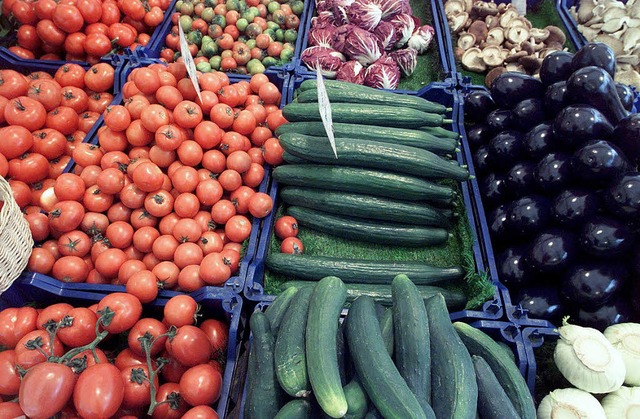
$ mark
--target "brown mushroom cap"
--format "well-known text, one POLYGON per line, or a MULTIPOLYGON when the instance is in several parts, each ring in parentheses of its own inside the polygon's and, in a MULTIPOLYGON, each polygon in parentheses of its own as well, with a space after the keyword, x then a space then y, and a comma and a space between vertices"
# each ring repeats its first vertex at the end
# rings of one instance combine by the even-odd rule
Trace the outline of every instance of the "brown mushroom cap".
POLYGON ((536 49, 532 43, 528 41, 526 41, 521 44, 521 47, 524 52, 525 51, 530 55, 534 54, 536 51, 536 49))
POLYGON ((490 87, 492 82, 500 75, 506 72, 506 68, 504 67, 495 67, 488 72, 485 78, 485 86, 490 87))
POLYGON ((497 15, 499 12, 497 4, 492 2, 486 3, 488 2, 476 2, 472 9, 472 14, 479 17, 483 18, 490 15, 497 15))
POLYGON ((467 32, 474 35, 477 42, 482 42, 487 38, 488 30, 485 22, 481 20, 475 20, 468 29, 467 32))
POLYGON ((537 42, 541 42, 546 41, 550 34, 550 32, 546 29, 535 28, 531 28, 530 31, 530 36, 537 42))
POLYGON ((445 15, 448 16, 457 14, 461 13, 465 11, 465 6, 463 2, 459 0, 447 0, 444 5, 445 15))
POLYGON ((458 47, 464 50, 466 50, 472 47, 476 44, 476 38, 474 34, 472 33, 467 32, 459 35, 458 39, 457 44, 458 47))
POLYGON ((509 56, 503 60, 507 63, 512 63, 517 62, 520 58, 528 56, 528 53, 525 51, 517 51, 519 52, 509 54, 509 56))
POLYGON ((555 42, 559 43, 563 46, 566 41, 566 36, 563 31, 559 28, 555 26, 547 26, 543 29, 545 29, 549 31, 549 35, 545 41, 548 45, 555 42))
POLYGON ((542 60, 532 55, 528 56, 522 57, 517 61, 528 73, 532 74, 538 71, 542 64, 542 60))

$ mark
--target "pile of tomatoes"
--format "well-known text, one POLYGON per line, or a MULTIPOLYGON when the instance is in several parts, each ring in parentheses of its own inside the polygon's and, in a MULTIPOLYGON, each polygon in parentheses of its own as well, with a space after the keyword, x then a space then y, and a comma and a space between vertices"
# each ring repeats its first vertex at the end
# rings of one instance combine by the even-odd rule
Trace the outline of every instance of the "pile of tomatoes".
POLYGON ((154 29, 162 23, 165 13, 171 2, 170 0, 4 0, 2 4, 2 15, 13 16, 19 25, 17 32, 17 45, 10 47, 10 51, 22 58, 31 59, 82 61, 95 63, 103 56, 121 49, 128 48, 135 49, 137 45, 147 45, 154 29))
POLYGON ((298 237, 299 228, 297 220, 291 216, 286 215, 278 218, 275 223, 274 227, 274 231, 277 237, 282 240, 280 248, 281 253, 298 254, 304 254, 304 247, 302 242, 298 237))
POLYGON ((255 74, 264 72, 269 66, 286 64, 292 60, 300 24, 300 17, 304 9, 304 2, 300 0, 286 0, 282 1, 268 0, 178 0, 176 4, 176 12, 170 17, 174 25, 165 38, 166 48, 160 52, 160 57, 169 62, 173 62, 180 52, 178 21, 181 25, 198 70, 205 72, 218 70, 246 74, 255 74))
POLYGON ((136 418, 149 414, 154 418, 219 418, 211 406, 220 398, 229 332, 228 326, 224 320, 209 318, 196 325, 198 305, 194 299, 186 295, 177 296, 167 301, 159 317, 144 317, 142 304, 132 294, 114 293, 104 297, 96 304, 89 307, 74 307, 66 303, 58 303, 39 309, 31 307, 9 308, 0 312, 0 345, 6 348, 0 355, 0 417, 17 417, 48 418, 60 412, 64 417, 103 418, 136 418))

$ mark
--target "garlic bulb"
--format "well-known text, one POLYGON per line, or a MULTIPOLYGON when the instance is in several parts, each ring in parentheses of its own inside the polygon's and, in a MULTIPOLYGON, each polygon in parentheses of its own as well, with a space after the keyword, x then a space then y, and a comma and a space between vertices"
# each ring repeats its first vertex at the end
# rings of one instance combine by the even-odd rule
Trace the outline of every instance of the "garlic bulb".
POLYGON ((537 419, 606 419, 605 412, 603 408, 595 397, 589 393, 578 389, 570 388, 558 389, 553 391, 543 398, 537 410, 537 419))
POLYGON ((577 388, 592 393, 608 393, 616 390, 622 386, 626 373, 626 368, 622 356, 604 336, 601 332, 595 329, 568 324, 565 319, 562 326, 558 330, 561 339, 557 342, 554 354, 555 364, 566 379, 577 388))
POLYGON ((625 384, 632 386, 640 386, 640 324, 636 323, 623 323, 614 325, 608 327, 604 332, 605 337, 610 341, 614 348, 620 352, 624 361, 626 368, 625 384))
POLYGON ((605 396, 601 402, 605 412, 607 419, 635 419, 640 418, 640 387, 624 387, 624 386, 616 391, 605 396))

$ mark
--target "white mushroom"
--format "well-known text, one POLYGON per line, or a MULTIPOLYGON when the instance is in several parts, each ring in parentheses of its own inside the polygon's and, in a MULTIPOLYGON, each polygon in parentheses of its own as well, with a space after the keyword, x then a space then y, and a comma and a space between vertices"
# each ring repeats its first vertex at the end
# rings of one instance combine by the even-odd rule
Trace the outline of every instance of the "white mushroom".
POLYGON ((577 27, 580 33, 589 41, 593 40, 598 34, 600 32, 597 30, 585 25, 578 25, 577 27))
POLYGON ((457 42, 457 46, 465 51, 474 46, 476 42, 476 38, 474 34, 470 33, 462 33, 459 37, 457 42))
POLYGON ((448 18, 451 29, 453 31, 456 33, 462 30, 469 19, 469 17, 468 13, 464 12, 456 15, 451 16, 448 18))
POLYGON ((579 2, 579 6, 577 12, 577 22, 585 22, 593 17, 593 10, 596 5, 596 0, 583 0, 579 2))
POLYGON ((602 17, 605 23, 611 20, 616 19, 622 18, 627 16, 627 12, 624 6, 622 8, 615 6, 617 3, 611 3, 603 13, 602 17))
POLYGON ((455 15, 460 13, 465 12, 465 6, 462 1, 456 0, 449 0, 445 3, 444 7, 445 9, 445 13, 447 17, 455 15))
POLYGON ((549 36, 550 32, 546 29, 535 28, 531 28, 530 31, 530 36, 537 42, 542 42, 546 40, 549 36))
POLYGON ((482 58, 482 51, 480 48, 474 47, 465 51, 462 57, 461 62, 462 65, 466 70, 480 73, 486 71, 486 65, 482 58))
POLYGON ((510 8, 503 13, 500 18, 500 26, 504 28, 508 28, 508 24, 511 20, 519 17, 518 12, 514 8, 510 8))
POLYGON ((638 18, 628 17, 626 23, 628 27, 634 27, 632 28, 639 27, 640 27, 640 18, 638 18))
POLYGON ((506 33, 507 39, 515 44, 519 44, 529 39, 529 30, 524 27, 515 26, 508 29, 506 33))
POLYGON ((487 35, 486 40, 485 42, 490 45, 501 45, 504 41, 504 33, 503 29, 499 27, 495 27, 495 28, 490 29, 487 35))
POLYGON ((490 45, 492 46, 488 46, 482 50, 482 59, 485 65, 489 67, 494 67, 499 66, 503 64, 504 60, 501 55, 502 49, 498 46, 490 45))
POLYGON ((624 51, 624 45, 622 41, 611 36, 606 34, 601 33, 593 39, 595 41, 604 43, 610 47, 613 51, 616 56, 622 54, 624 51))

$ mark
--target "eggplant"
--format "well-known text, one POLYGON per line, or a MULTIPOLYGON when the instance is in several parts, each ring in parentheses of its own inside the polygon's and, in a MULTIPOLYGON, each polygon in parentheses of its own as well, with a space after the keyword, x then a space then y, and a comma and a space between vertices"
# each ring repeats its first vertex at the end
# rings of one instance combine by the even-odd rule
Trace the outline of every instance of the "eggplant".
POLYGON ((488 125, 480 123, 482 124, 477 124, 470 128, 466 130, 466 134, 469 145, 474 150, 488 142, 494 134, 494 132, 488 125))
POLYGON ((640 214, 640 172, 628 172, 614 181, 603 194, 606 207, 614 215, 624 220, 635 220, 640 214))
POLYGON ((620 297, 603 305, 595 310, 588 306, 580 307, 575 317, 576 323, 582 326, 589 327, 602 331, 609 326, 614 324, 630 322, 633 318, 633 312, 630 305, 624 296, 620 297))
POLYGON ((551 220, 551 205, 548 199, 539 195, 529 195, 513 201, 509 206, 508 211, 509 218, 508 222, 511 230, 516 234, 523 237, 529 236, 543 229, 548 226, 551 220))
POLYGON ((636 165, 640 165, 640 114, 633 114, 621 120, 615 128, 611 140, 622 149, 626 156, 636 165))
POLYGON ((633 243, 633 234, 625 224, 614 218, 605 216, 595 216, 584 224, 580 233, 579 241, 582 249, 588 254, 599 257, 610 257, 620 255, 629 250, 633 243))
POLYGON ((567 90, 566 81, 561 81, 550 85, 546 88, 544 98, 544 103, 546 112, 550 116, 554 116, 569 104, 569 99, 567 94, 567 90))
POLYGON ((509 198, 509 191, 507 190, 504 176, 496 173, 489 173, 479 182, 479 186, 482 193, 483 201, 490 208, 491 208, 505 201, 509 198))
POLYGON ((488 114, 485 120, 486 123, 490 128, 495 133, 509 129, 513 126, 513 118, 511 110, 501 109, 496 109, 488 114))
POLYGON ((499 108, 511 109, 520 101, 531 98, 542 98, 544 93, 544 87, 541 81, 531 76, 522 73, 512 72, 506 72, 495 78, 491 84, 490 91, 494 101, 499 108))
POLYGON ((560 320, 565 311, 564 304, 560 297, 557 287, 553 285, 539 285, 525 288, 519 292, 515 300, 517 304, 527 310, 529 318, 543 319, 555 323, 560 320))
POLYGON ((496 108, 496 105, 489 92, 485 90, 477 90, 469 93, 464 96, 464 103, 465 117, 467 121, 480 121, 484 120, 487 114, 496 108))
POLYGON ((473 159, 475 171, 479 174, 488 172, 493 169, 493 164, 492 155, 489 149, 488 145, 481 145, 473 154, 473 159))
POLYGON ((569 266, 570 263, 576 259, 579 253, 576 236, 567 230, 559 229, 550 229, 539 234, 532 242, 527 257, 528 264, 534 270, 539 273, 548 273, 557 272, 569 266))
POLYGON ((573 54, 565 51, 558 51, 547 55, 543 60, 539 72, 540 79, 545 86, 549 86, 555 83, 568 80, 573 71, 573 66, 572 64, 573 54))
POLYGON ((487 217, 487 221, 490 234, 495 243, 500 243, 503 238, 507 235, 509 231, 508 220, 508 204, 503 204, 498 206, 488 213, 487 217))
POLYGON ((632 286, 631 291, 631 295, 630 300, 634 310, 636 314, 636 318, 632 321, 640 322, 640 281, 636 280, 632 286))
POLYGON ((544 122, 546 115, 544 107, 544 103, 542 99, 534 98, 530 98, 522 101, 517 104, 512 111, 512 126, 516 127, 521 130, 528 130, 540 123, 544 122))
POLYGON ((562 191, 557 195, 553 202, 552 211, 554 219, 558 224, 568 228, 576 228, 580 226, 587 220, 597 215, 600 205, 600 201, 596 193, 587 189, 571 188, 562 191))
POLYGON ((516 163, 506 174, 506 178, 507 188, 513 191, 515 196, 522 196, 532 192, 536 188, 535 173, 536 165, 529 161, 522 161, 524 162, 516 163))
POLYGON ((571 65, 573 72, 589 66, 594 66, 602 69, 608 73, 612 78, 615 76, 616 62, 615 55, 612 49, 606 44, 597 42, 593 42, 587 44, 581 48, 574 54, 571 65))
POLYGON ((629 277, 629 270, 619 264, 608 262, 589 262, 573 265, 565 274, 560 287, 561 294, 569 301, 580 306, 597 308, 612 300, 612 299, 620 290, 629 277))
POLYGON ((575 177, 580 179, 580 181, 590 185, 603 186, 609 184, 612 180, 626 172, 632 167, 620 149, 610 142, 603 140, 591 140, 585 144, 572 155, 572 170, 575 177))
POLYGON ((549 192, 557 192, 569 185, 572 180, 571 161, 571 155, 559 151, 554 153, 550 153, 540 159, 536 167, 535 177, 538 187, 542 190, 549 192))
POLYGON ((524 149, 526 154, 533 159, 539 159, 551 152, 555 149, 554 139, 552 126, 548 123, 543 123, 534 127, 526 133, 524 141, 524 149))
POLYGON ((624 108, 628 111, 631 112, 633 108, 635 97, 635 95, 631 87, 625 84, 616 82, 615 84, 616 90, 624 108))
POLYGON ((519 131, 511 130, 507 130, 499 133, 490 140, 488 146, 489 153, 492 153, 492 158, 495 163, 495 166, 503 169, 507 169, 512 165, 514 161, 518 161, 523 156, 523 134, 519 131))
POLYGON ((553 122, 553 131, 554 135, 563 146, 564 148, 573 150, 581 144, 589 140, 600 139, 606 139, 614 132, 614 128, 600 111, 590 106, 582 105, 572 105, 566 107, 558 113, 553 122))
POLYGON ((511 290, 524 287, 533 284, 535 277, 526 265, 526 254, 527 250, 525 246, 510 247, 506 249, 497 256, 496 261, 497 268, 500 281, 511 290))
POLYGON ((567 93, 570 99, 575 103, 582 103, 590 105, 597 109, 614 125, 618 123, 629 114, 623 105, 617 93, 613 79, 606 71, 601 68, 593 66, 588 66, 575 71, 567 81, 567 93))

